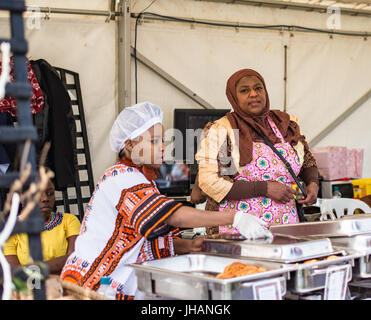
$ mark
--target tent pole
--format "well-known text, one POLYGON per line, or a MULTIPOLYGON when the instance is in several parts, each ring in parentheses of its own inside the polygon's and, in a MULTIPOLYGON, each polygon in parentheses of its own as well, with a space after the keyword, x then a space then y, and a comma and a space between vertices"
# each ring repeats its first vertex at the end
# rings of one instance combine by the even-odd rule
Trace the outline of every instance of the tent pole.
MULTIPOLYGON (((136 57, 138 61, 139 61, 148 68, 154 72, 163 79, 179 90, 184 94, 197 103, 205 109, 215 109, 215 107, 210 104, 199 96, 194 92, 184 85, 158 66, 151 61, 145 57, 136 49, 136 57)), ((135 48, 131 47, 131 55, 135 56, 134 55, 134 49, 135 48)))
POLYGON ((64 14, 85 15, 97 16, 101 16, 110 17, 108 18, 116 17, 121 15, 121 12, 117 11, 111 12, 112 11, 96 10, 86 10, 72 9, 56 8, 42 7, 28 6, 26 7, 27 11, 31 11, 36 9, 43 13, 49 13, 64 14))
POLYGON ((284 102, 283 111, 286 112, 287 112, 287 52, 288 46, 286 45, 284 45, 284 102))
POLYGON ((119 7, 121 14, 118 19, 118 37, 117 54, 118 68, 117 72, 118 76, 118 108, 117 113, 119 113, 123 108, 131 105, 131 55, 130 51, 131 35, 131 31, 130 16, 131 0, 120 0, 119 7))

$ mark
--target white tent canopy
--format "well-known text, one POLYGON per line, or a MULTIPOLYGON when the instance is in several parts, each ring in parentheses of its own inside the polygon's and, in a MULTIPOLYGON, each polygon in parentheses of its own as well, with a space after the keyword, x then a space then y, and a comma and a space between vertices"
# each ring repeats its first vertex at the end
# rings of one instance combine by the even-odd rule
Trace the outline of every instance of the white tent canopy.
MULTIPOLYGON (((158 0, 116 1, 116 12, 120 11, 120 5, 128 5, 131 14, 129 43, 122 39, 125 16, 110 20, 111 1, 89 0, 64 0, 52 1, 32 0, 25 3, 31 8, 40 8, 38 28, 26 26, 26 37, 29 43, 29 59, 46 59, 52 65, 78 72, 80 76, 95 182, 107 166, 115 160, 115 154, 110 150, 108 141, 109 131, 117 112, 125 106, 135 103, 134 61, 131 57, 131 67, 123 62, 123 51, 135 46, 135 17, 143 10, 165 16, 194 20, 195 23, 171 21, 144 14, 137 27, 137 91, 138 101, 152 101, 164 109, 165 128, 172 128, 173 108, 203 108, 195 100, 184 94, 141 62, 139 57, 147 60, 215 108, 230 108, 225 93, 226 80, 236 70, 247 67, 255 69, 265 77, 272 107, 295 114, 300 120, 302 130, 310 142, 334 121, 353 106, 354 111, 318 141, 317 146, 336 145, 365 149, 363 177, 371 177, 371 101, 369 92, 371 88, 371 27, 370 10, 366 0, 360 5, 348 4, 348 8, 366 12, 357 16, 348 14, 345 7, 340 7, 340 16, 335 16, 335 11, 298 10, 288 7, 284 9, 270 5, 255 6, 243 1, 232 3, 227 1, 177 0, 158 0), (196 23, 196 21, 206 21, 236 25, 241 27, 215 26, 196 23), (251 29, 243 26, 256 26, 279 25, 283 27, 274 29, 251 29), (70 9, 70 14, 53 13, 53 8, 70 9), (316 29, 326 32, 303 31, 292 26, 316 29), (335 34, 331 37, 327 31, 343 32, 344 36, 335 34), (360 105, 355 104, 362 96, 364 100, 360 105), (130 92, 123 92, 122 87, 130 88, 130 92), (78 9, 84 14, 71 14, 78 9), (328 26, 340 28, 331 31, 328 26), (352 36, 348 34, 357 32, 358 36, 352 36), (96 15, 90 15, 89 11, 95 11, 96 15)), ((8 18, 4 15, 0 18, 1 38, 9 34, 8 18)), ((310 1, 301 4, 317 6, 322 3, 310 1)), ((25 15, 31 18, 35 11, 25 15)))

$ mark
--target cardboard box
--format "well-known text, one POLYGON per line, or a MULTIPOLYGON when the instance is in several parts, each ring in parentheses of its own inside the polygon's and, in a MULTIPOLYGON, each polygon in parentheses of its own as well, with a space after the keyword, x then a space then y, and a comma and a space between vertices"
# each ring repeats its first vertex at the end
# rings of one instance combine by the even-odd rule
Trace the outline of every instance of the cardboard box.
POLYGON ((348 177, 347 163, 348 155, 347 148, 340 146, 327 146, 325 147, 316 147, 311 150, 316 160, 319 171, 325 180, 334 180, 346 178, 348 177))
POLYGON ((361 178, 362 176, 363 169, 364 149, 356 148, 352 148, 354 149, 347 149, 347 164, 346 162, 347 170, 347 176, 351 178, 361 178))

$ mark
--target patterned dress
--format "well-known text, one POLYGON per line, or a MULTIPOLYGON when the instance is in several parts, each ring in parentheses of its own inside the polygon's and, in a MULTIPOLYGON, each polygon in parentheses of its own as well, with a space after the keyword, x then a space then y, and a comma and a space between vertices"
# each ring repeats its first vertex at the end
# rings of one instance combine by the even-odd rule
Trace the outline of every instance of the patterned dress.
POLYGON ((75 243, 75 250, 68 258, 61 274, 61 279, 95 291, 100 287, 100 277, 111 277, 111 285, 116 291, 116 300, 134 299, 137 293, 137 280, 134 269, 126 266, 127 264, 158 259, 174 255, 173 238, 177 236, 180 231, 162 222, 182 205, 160 194, 154 183, 150 181, 137 169, 120 163, 108 168, 99 180, 86 210, 79 235, 75 243))
MULTIPOLYGON (((219 211, 242 211, 256 216, 265 222, 266 227, 276 224, 284 224, 295 223, 299 222, 296 208, 295 199, 285 204, 278 203, 269 198, 261 197, 254 197, 256 198, 245 199, 237 201, 229 201, 225 200, 220 203, 219 207, 219 211)), ((261 142, 253 142, 253 153, 252 160, 234 180, 257 181, 276 181, 292 187, 294 180, 284 164, 268 145, 261 142)), ((275 147, 284 157, 290 164, 295 174, 299 174, 301 167, 298 155, 294 149, 289 143, 285 142, 280 132, 272 120, 268 117, 268 121, 274 132, 281 142, 274 145, 275 147)), ((224 233, 238 233, 238 230, 230 226, 219 226, 219 232, 224 233)))

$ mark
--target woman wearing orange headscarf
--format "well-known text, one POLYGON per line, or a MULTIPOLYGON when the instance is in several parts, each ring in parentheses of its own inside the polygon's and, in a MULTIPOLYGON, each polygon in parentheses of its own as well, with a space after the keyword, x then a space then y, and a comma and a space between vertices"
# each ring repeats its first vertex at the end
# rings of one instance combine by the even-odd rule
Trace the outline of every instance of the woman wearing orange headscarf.
MULTIPOLYGON (((299 221, 294 196, 295 192, 292 188, 294 181, 283 162, 263 140, 256 130, 262 133, 284 157, 291 166, 295 174, 302 178, 306 186, 305 190, 308 195, 298 203, 311 205, 316 202, 318 190, 318 171, 315 160, 304 137, 300 131, 299 125, 287 113, 277 110, 271 110, 269 97, 263 77, 257 72, 251 69, 244 69, 236 72, 228 80, 226 90, 227 97, 232 106, 233 111, 217 121, 206 125, 199 149, 196 156, 199 166, 197 184, 192 193, 192 201, 201 202, 199 190, 209 198, 205 209, 219 211, 242 211, 255 216, 263 222, 266 228, 274 224, 295 223, 299 221)), ((219 227, 220 232, 237 232, 231 226, 219 227)))

